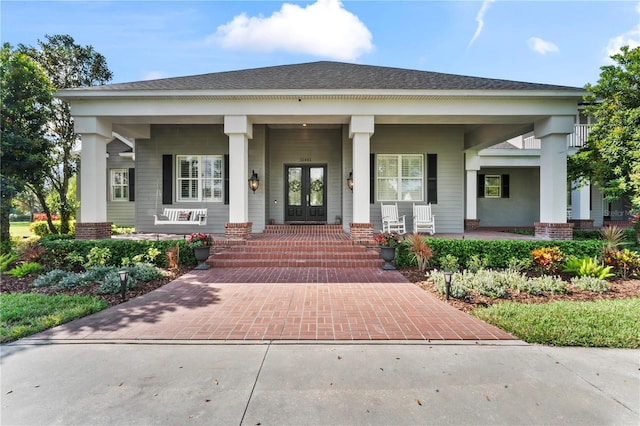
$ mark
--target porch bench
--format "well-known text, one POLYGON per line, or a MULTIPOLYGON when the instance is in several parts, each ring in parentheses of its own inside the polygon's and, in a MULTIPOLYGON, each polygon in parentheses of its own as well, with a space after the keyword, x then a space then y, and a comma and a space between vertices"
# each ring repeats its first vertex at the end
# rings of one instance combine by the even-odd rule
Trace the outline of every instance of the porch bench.
POLYGON ((197 225, 201 226, 206 225, 207 219, 207 209, 166 208, 165 208, 162 215, 158 215, 154 214, 154 225, 197 225))

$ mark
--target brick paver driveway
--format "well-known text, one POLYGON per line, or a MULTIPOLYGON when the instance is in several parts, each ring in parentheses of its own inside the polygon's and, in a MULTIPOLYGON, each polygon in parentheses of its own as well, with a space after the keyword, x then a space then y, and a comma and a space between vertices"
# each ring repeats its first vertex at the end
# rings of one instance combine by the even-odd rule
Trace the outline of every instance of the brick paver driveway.
POLYGON ((30 340, 333 340, 512 340, 513 336, 464 313, 434 298, 405 279, 400 273, 373 268, 214 268, 204 271, 193 271, 155 291, 122 304, 31 337, 30 340))

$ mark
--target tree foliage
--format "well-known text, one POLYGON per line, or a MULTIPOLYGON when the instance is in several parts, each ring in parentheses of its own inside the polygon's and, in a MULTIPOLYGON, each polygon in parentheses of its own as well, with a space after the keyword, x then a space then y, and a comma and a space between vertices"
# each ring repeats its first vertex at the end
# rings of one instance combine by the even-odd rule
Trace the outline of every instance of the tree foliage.
POLYGON ((5 43, 0 54, 1 135, 1 148, 0 171, 1 182, 0 221, 0 241, 4 246, 10 241, 9 228, 9 214, 12 200, 28 183, 44 180, 43 171, 50 163, 48 154, 51 147, 50 141, 45 137, 46 125, 50 116, 50 107, 52 100, 53 88, 43 69, 30 57, 24 53, 14 49, 10 45, 5 43))
POLYGON ((577 154, 569 158, 569 174, 572 179, 586 179, 601 188, 604 196, 611 201, 625 196, 630 198, 635 210, 640 211, 640 47, 632 49, 625 45, 620 53, 613 55, 614 64, 601 67, 601 72, 598 82, 594 85, 586 85, 590 95, 584 98, 586 102, 585 113, 596 120, 591 127, 587 142, 577 154))
MULTIPOLYGON (((78 172, 78 158, 73 153, 78 147, 78 138, 75 133, 69 105, 65 102, 55 98, 51 104, 52 113, 47 136, 53 143, 53 148, 50 154, 52 160, 51 166, 46 169, 46 180, 29 185, 48 217, 49 226, 53 233, 57 232, 50 218, 52 207, 59 211, 61 224, 60 233, 67 233, 69 229, 69 221, 73 216, 76 205, 74 198, 68 195, 72 177, 78 172), (54 191, 56 203, 52 206, 47 196, 50 191, 54 191)), ((47 35, 44 41, 39 39, 37 48, 20 45, 20 49, 29 55, 40 64, 56 89, 82 87, 104 84, 111 80, 112 74, 107 65, 105 57, 94 50, 93 46, 79 46, 70 35, 47 35)))

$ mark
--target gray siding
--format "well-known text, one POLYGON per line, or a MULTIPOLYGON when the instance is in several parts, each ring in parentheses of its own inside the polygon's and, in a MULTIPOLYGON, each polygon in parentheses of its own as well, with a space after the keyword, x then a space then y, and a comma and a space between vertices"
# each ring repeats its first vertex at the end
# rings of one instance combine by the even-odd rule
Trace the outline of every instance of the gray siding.
POLYGON ((107 220, 117 225, 128 226, 135 226, 135 202, 125 201, 111 201, 111 189, 110 185, 111 179, 111 169, 127 169, 136 167, 134 161, 128 157, 123 157, 118 154, 132 150, 131 148, 119 140, 115 139, 107 145, 107 152, 109 156, 107 160, 107 187, 106 191, 107 201, 107 220))
MULTIPOLYGON (((450 232, 455 233, 464 231, 464 182, 463 149, 464 137, 463 128, 459 126, 417 125, 413 126, 405 125, 377 125, 371 139, 371 152, 375 154, 425 154, 424 165, 424 200, 420 203, 426 203, 426 154, 438 154, 438 162, 437 186, 438 190, 438 203, 432 205, 433 213, 436 217, 436 233, 450 232)), ((412 218, 413 201, 398 201, 399 215, 406 215, 407 232, 412 232, 413 227, 412 218)), ((382 229, 380 203, 371 204, 370 217, 376 231, 382 229)))
POLYGON ((224 233, 224 223, 228 221, 229 207, 222 202, 176 202, 175 155, 223 155, 228 153, 228 137, 224 134, 222 125, 152 125, 150 140, 136 140, 136 230, 142 232, 159 232, 174 233, 209 232, 219 234, 224 233), (153 225, 153 214, 161 214, 164 207, 179 208, 208 208, 208 218, 206 226, 189 225, 153 225), (162 205, 162 155, 173 154, 173 205, 162 205))
POLYGON ((327 164, 327 219, 328 223, 335 223, 336 216, 342 216, 342 176, 343 172, 341 159, 342 147, 342 132, 341 128, 323 129, 296 129, 270 128, 268 134, 268 165, 269 169, 268 186, 269 201, 267 211, 268 217, 278 223, 283 223, 285 203, 284 192, 284 165, 305 164, 327 164))
POLYGON ((254 193, 247 188, 248 193, 248 218, 252 225, 252 232, 256 233, 263 232, 265 225, 265 201, 268 197, 267 186, 268 178, 265 155, 266 143, 266 126, 262 125, 255 125, 253 128, 253 139, 248 141, 248 168, 250 174, 254 169, 260 178, 260 188, 254 193))
MULTIPOLYGON (((538 168, 482 168, 477 174, 501 175, 509 174, 509 198, 477 198, 477 210, 480 226, 495 227, 532 227, 535 221, 539 221, 540 208, 539 203, 539 187, 540 177, 538 168)), ((472 189, 477 195, 477 188, 472 189)))

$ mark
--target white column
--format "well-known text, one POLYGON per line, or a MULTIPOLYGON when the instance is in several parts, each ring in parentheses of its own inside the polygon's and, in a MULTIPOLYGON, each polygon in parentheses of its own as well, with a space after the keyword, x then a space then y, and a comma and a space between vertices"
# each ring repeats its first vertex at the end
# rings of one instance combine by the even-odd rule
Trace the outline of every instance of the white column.
POLYGON ((477 219, 477 173, 480 168, 479 158, 476 151, 467 151, 465 155, 466 183, 466 219, 474 220, 477 219))
POLYGON ((229 199, 229 223, 243 223, 248 222, 248 181, 249 177, 248 164, 248 139, 252 139, 252 125, 246 116, 225 116, 224 121, 224 132, 229 136, 229 186, 230 190, 229 199))
POLYGON ((374 116, 352 116, 350 126, 350 136, 353 141, 352 149, 353 155, 353 178, 354 182, 353 195, 353 223, 370 223, 370 208, 369 204, 370 196, 370 173, 374 173, 370 168, 370 138, 374 131, 374 116))
POLYGON ((558 116, 545 119, 535 123, 534 130, 535 137, 541 139, 540 178, 540 223, 567 223, 566 211, 567 207, 567 135, 573 131, 574 116, 558 116))
POLYGON ((587 220, 591 219, 590 204, 590 184, 587 183, 583 186, 577 189, 572 190, 571 196, 572 206, 572 219, 583 220, 587 220))
POLYGON ((80 215, 80 223, 98 223, 107 221, 107 152, 106 150, 108 139, 101 135, 93 133, 83 133, 81 137, 82 146, 81 151, 81 157, 80 178, 81 182, 80 193, 81 202, 80 215))

